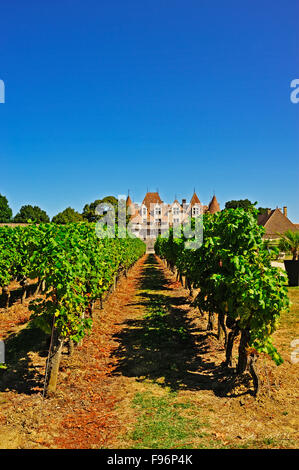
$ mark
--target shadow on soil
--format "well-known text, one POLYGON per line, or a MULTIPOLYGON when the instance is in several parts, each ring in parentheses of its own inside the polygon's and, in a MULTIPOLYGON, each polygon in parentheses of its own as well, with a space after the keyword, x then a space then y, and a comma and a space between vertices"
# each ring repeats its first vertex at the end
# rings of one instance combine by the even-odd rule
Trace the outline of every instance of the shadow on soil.
MULTIPOLYGON (((16 303, 21 303, 22 293, 23 295, 23 290, 20 286, 19 288, 12 289, 10 292, 9 304, 8 305, 9 307, 16 303)), ((26 298, 34 295, 37 288, 37 283, 32 283, 27 287, 26 292, 26 298)), ((0 308, 4 308, 6 305, 7 298, 5 294, 3 292, 0 296, 0 308)))
POLYGON ((143 319, 127 321, 123 330, 115 336, 119 343, 119 348, 113 353, 119 358, 114 374, 121 374, 141 381, 149 379, 174 391, 179 389, 192 390, 211 390, 218 396, 225 396, 232 377, 231 371, 220 366, 211 360, 209 342, 210 333, 195 326, 187 316, 189 306, 185 296, 171 296, 171 290, 167 286, 168 282, 154 255, 149 255, 145 264, 140 283, 140 291, 138 305, 144 305, 147 313, 143 319))
POLYGON ((9 391, 14 391, 18 393, 32 394, 39 392, 38 388, 42 388, 44 380, 44 367, 34 367, 29 353, 38 353, 40 357, 47 357, 49 344, 49 336, 44 334, 40 329, 28 326, 18 332, 10 335, 5 341, 5 362, 7 369, 0 369, 0 392, 9 391))

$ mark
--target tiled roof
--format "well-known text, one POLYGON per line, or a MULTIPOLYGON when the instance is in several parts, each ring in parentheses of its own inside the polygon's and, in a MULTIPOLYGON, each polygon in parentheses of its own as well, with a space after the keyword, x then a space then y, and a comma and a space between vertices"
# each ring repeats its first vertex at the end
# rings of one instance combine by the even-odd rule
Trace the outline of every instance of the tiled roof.
POLYGON ((258 217, 258 224, 264 226, 266 231, 264 236, 268 238, 279 238, 279 234, 284 232, 288 230, 297 231, 298 229, 295 224, 294 224, 283 214, 279 208, 274 209, 276 210, 272 210, 268 213, 260 214, 258 217))
POLYGON ((162 202, 162 201, 158 193, 159 192, 147 192, 144 199, 142 204, 143 204, 147 207, 148 211, 151 209, 151 204, 155 204, 157 203, 161 204, 162 202))
POLYGON ((220 207, 215 195, 214 195, 208 207, 208 212, 210 212, 212 214, 218 212, 220 212, 220 207))
POLYGON ((181 205, 177 199, 175 199, 171 206, 175 206, 173 205, 178 204, 180 207, 181 205))
POLYGON ((141 215, 140 215, 138 211, 136 212, 131 217, 131 222, 135 224, 138 223, 142 223, 143 220, 141 215))
POLYGON ((196 204, 200 204, 200 201, 196 193, 194 191, 194 193, 191 199, 190 204, 192 206, 196 204))
POLYGON ((267 221, 273 213, 275 211, 273 210, 272 210, 268 212, 265 212, 261 214, 258 215, 258 223, 259 225, 263 225, 264 226, 267 221))

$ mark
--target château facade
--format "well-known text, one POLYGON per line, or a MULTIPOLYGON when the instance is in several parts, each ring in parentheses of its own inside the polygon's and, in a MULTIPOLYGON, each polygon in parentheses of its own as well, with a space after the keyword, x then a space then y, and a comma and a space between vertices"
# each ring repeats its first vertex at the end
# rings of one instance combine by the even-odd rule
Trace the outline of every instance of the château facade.
POLYGON ((147 192, 141 204, 134 203, 128 194, 126 202, 127 210, 130 216, 130 227, 133 234, 144 240, 151 238, 154 239, 160 234, 165 233, 170 227, 174 227, 183 224, 191 217, 196 217, 206 212, 213 213, 220 211, 220 207, 216 198, 215 194, 208 205, 202 205, 195 191, 189 203, 183 198, 181 203, 176 199, 170 204, 162 201, 158 192, 147 192))

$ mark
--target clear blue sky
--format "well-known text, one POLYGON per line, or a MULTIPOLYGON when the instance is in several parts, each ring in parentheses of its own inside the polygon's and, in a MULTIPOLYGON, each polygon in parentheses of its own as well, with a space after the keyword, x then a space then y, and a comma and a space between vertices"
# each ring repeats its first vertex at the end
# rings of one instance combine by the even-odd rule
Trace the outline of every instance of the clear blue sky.
POLYGON ((7 196, 14 213, 24 204, 38 205, 51 216, 69 206, 82 211, 84 204, 107 195, 130 194, 136 202, 142 200, 147 188, 151 191, 158 189, 164 201, 191 197, 194 186, 202 203, 208 203, 214 191, 222 208, 227 200, 248 198, 264 207, 288 206, 289 218, 299 224, 299 164, 299 106, 290 102, 290 82, 299 76, 299 0, 274 1, 270 0, 51 0, 11 0, 0 4, 0 77, 6 84, 6 104, 0 104, 0 193, 7 196))

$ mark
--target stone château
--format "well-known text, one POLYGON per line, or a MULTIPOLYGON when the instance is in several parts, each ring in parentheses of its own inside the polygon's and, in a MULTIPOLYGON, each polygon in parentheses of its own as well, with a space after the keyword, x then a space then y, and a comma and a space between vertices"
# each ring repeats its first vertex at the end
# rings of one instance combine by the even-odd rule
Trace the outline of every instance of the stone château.
POLYGON ((174 227, 184 223, 190 217, 196 217, 206 212, 213 213, 220 211, 220 207, 215 195, 208 205, 202 205, 195 191, 192 197, 188 204, 186 199, 182 199, 181 203, 176 199, 171 203, 164 203, 160 197, 159 192, 147 192, 141 204, 134 203, 128 194, 126 202, 127 210, 130 215, 130 226, 133 233, 137 236, 144 240, 150 238, 154 239, 159 235, 167 231, 170 227, 174 227))

